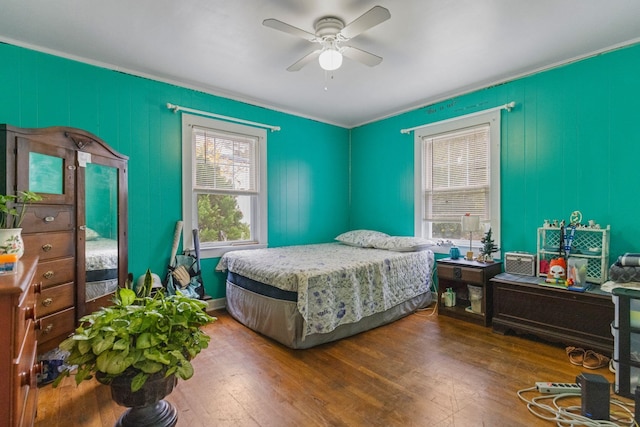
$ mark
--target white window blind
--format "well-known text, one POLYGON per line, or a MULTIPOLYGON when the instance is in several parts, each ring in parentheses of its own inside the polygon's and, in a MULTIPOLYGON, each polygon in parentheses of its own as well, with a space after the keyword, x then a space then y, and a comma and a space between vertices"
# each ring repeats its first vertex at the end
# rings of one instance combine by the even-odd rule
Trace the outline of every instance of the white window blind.
MULTIPOLYGON (((268 246, 267 181, 267 132, 263 129, 194 115, 182 114, 182 201, 184 230, 199 230, 201 258, 216 258, 241 245, 243 249, 262 248, 268 246)), ((190 251, 193 247, 192 233, 183 233, 183 248, 190 251)))
POLYGON ((259 186, 257 172, 257 138, 223 132, 194 126, 193 131, 194 151, 194 190, 201 192, 227 192, 237 194, 257 194, 259 186))
POLYGON ((423 187, 425 191, 424 198, 425 206, 423 219, 428 221, 459 222, 461 216, 467 213, 478 215, 485 220, 490 218, 490 128, 488 124, 423 138, 423 160, 428 172, 423 175, 424 179, 423 187))

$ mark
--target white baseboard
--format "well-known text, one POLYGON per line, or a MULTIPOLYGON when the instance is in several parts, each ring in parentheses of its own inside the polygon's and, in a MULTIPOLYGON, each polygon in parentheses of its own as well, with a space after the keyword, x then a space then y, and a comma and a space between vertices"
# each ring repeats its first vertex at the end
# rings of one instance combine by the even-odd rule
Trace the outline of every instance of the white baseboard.
POLYGON ((206 312, 222 309, 226 307, 226 298, 221 298, 217 299, 213 299, 207 300, 207 306, 206 312))

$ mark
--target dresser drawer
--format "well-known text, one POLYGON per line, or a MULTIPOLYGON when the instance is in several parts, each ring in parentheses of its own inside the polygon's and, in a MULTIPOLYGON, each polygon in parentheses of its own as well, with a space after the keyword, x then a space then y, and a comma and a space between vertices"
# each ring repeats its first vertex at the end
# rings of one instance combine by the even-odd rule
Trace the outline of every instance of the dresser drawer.
POLYGON ((37 338, 39 347, 42 344, 44 348, 49 341, 54 340, 59 340, 61 341, 75 330, 75 309, 72 307, 56 313, 42 318, 38 320, 39 325, 39 329, 37 332, 37 338))
POLYGON ((65 232, 39 233, 33 234, 25 234, 23 237, 25 248, 25 255, 39 256, 40 260, 45 260, 64 257, 73 257, 75 253, 75 241, 73 231, 67 231, 65 232))
MULTIPOLYGON (((18 357, 15 360, 13 373, 14 377, 14 394, 15 398, 14 403, 13 413, 18 415, 25 416, 29 416, 25 411, 27 405, 32 403, 32 401, 35 397, 37 382, 36 347, 34 322, 28 321, 27 333, 20 349, 18 357)), ((26 420, 16 420, 15 426, 25 425, 26 420)))
POLYGON ((74 282, 70 282, 64 284, 44 289, 41 292, 37 297, 36 312, 37 317, 40 318, 56 312, 74 306, 74 282))
POLYGON ((32 205, 26 211, 22 225, 22 227, 25 233, 47 232, 71 230, 75 229, 74 222, 74 206, 70 205, 60 205, 56 206, 40 205, 32 205))
POLYGON ((65 258, 67 259, 40 262, 37 267, 35 275, 35 280, 40 282, 43 289, 63 283, 74 281, 75 273, 75 258, 65 258))
POLYGON ((437 266, 438 277, 441 278, 453 280, 457 280, 472 283, 484 283, 484 274, 482 269, 470 268, 469 267, 453 266, 440 263, 437 266))
POLYGON ((18 353, 21 349, 21 346, 25 339, 25 337, 28 332, 27 328, 29 327, 33 328, 36 317, 35 307, 36 301, 35 286, 32 284, 24 294, 17 309, 17 319, 14 339, 16 344, 14 347, 14 357, 18 357, 18 353))

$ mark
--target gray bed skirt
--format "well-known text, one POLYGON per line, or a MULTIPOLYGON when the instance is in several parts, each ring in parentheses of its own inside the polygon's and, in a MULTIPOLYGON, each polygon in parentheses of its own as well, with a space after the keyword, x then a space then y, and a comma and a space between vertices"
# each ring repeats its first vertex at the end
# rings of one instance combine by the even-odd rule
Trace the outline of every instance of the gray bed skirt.
POLYGON ((302 339, 303 319, 297 308, 296 302, 277 299, 259 294, 238 286, 227 280, 226 285, 226 299, 227 311, 238 321, 251 329, 271 338, 293 349, 305 349, 354 335, 394 321, 414 312, 418 309, 430 305, 432 298, 430 290, 383 312, 368 316, 355 323, 341 325, 331 332, 320 334, 311 334, 302 339))

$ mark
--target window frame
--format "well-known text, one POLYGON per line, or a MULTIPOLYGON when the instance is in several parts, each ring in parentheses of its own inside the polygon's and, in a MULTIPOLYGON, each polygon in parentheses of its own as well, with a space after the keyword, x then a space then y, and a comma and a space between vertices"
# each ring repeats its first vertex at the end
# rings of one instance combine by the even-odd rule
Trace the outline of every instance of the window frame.
MULTIPOLYGON (((489 154, 490 184, 490 199, 489 204, 490 220, 485 226, 485 233, 491 226, 492 232, 492 238, 498 247, 501 248, 501 204, 500 173, 501 119, 501 110, 492 110, 494 111, 481 112, 433 123, 414 130, 414 186, 415 190, 414 199, 414 235, 421 237, 430 238, 427 226, 428 221, 424 221, 425 195, 423 173, 427 171, 427 165, 423 164, 424 155, 423 151, 424 145, 422 139, 444 133, 453 132, 484 124, 488 124, 490 128, 489 154)), ((451 244, 464 248, 469 248, 469 240, 462 238, 449 241, 438 241, 438 245, 431 248, 435 253, 448 254, 451 244)), ((482 247, 480 240, 474 240, 471 247, 476 251, 482 247)), ((501 258, 501 252, 499 251, 492 256, 501 258)))
POLYGON ((257 180, 258 179, 256 201, 252 206, 252 216, 251 220, 252 236, 256 242, 246 242, 210 244, 201 243, 200 254, 201 259, 221 257, 225 253, 231 250, 264 248, 268 246, 267 185, 267 133, 265 129, 194 115, 182 113, 182 200, 183 222, 183 247, 185 251, 193 251, 194 247, 192 231, 197 223, 197 193, 194 189, 195 184, 194 179, 193 161, 195 150, 192 127, 196 126, 226 133, 233 133, 249 137, 257 138, 256 156, 257 180))

